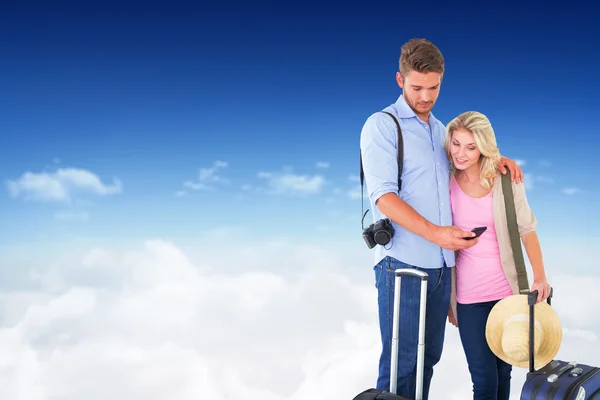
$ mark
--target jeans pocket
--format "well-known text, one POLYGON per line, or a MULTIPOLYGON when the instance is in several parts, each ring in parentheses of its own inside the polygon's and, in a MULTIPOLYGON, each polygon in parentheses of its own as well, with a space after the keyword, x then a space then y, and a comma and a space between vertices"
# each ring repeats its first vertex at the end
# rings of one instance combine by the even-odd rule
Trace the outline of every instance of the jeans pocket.
POLYGON ((379 264, 375 265, 373 269, 375 274, 375 288, 379 289, 380 284, 383 271, 383 268, 380 262, 379 264))
POLYGON ((435 287, 436 289, 441 285, 444 274, 450 272, 444 269, 446 268, 443 267, 439 269, 438 279, 435 287))
POLYGON ((444 284, 443 279, 445 278, 445 274, 451 273, 451 271, 443 267, 437 270, 428 271, 429 274, 432 275, 432 272, 435 272, 437 276, 436 277, 435 283, 434 285, 430 287, 429 295, 434 292, 438 290, 444 284))
POLYGON ((380 285, 381 285, 382 279, 385 273, 387 273, 390 267, 387 257, 386 257, 373 267, 373 268, 375 275, 375 288, 379 289, 380 285))

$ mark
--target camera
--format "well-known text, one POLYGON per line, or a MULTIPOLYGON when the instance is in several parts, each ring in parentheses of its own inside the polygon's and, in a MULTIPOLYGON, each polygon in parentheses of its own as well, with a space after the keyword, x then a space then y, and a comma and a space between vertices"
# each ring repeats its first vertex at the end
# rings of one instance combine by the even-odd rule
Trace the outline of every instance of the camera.
POLYGON ((385 219, 381 219, 370 225, 363 230, 363 237, 369 249, 373 248, 378 244, 384 246, 388 244, 391 240, 394 235, 395 231, 390 219, 386 217, 385 219))

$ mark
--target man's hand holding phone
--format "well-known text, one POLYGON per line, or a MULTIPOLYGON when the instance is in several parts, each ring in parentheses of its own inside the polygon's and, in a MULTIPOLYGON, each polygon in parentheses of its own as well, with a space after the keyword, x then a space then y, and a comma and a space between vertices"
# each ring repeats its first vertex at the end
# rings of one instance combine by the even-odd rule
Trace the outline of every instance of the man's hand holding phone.
POLYGON ((478 243, 478 236, 475 232, 469 231, 465 231, 456 226, 437 226, 433 232, 432 238, 430 240, 434 243, 446 249, 455 251, 469 248, 478 243), (466 237, 470 240, 465 240, 466 237))
POLYGON ((487 227, 485 226, 481 226, 483 227, 479 227, 473 228, 471 232, 475 233, 475 236, 467 237, 463 238, 466 240, 472 240, 481 236, 481 234, 487 230, 487 227))

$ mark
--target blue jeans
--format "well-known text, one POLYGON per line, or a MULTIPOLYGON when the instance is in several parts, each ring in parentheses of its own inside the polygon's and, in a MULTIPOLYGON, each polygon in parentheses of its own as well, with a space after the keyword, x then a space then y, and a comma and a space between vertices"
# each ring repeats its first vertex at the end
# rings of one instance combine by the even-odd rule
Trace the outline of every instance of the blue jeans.
MULTIPOLYGON (((423 400, 428 399, 431 380, 433 375, 433 367, 440 361, 443 345, 451 292, 451 271, 445 267, 438 269, 421 269, 429 274, 427 289, 423 391, 423 400)), ((416 390, 416 370, 420 295, 421 281, 417 278, 408 276, 401 279, 401 287, 397 391, 398 395, 414 399, 416 390)), ((406 264, 388 256, 374 267, 378 297, 379 319, 382 344, 382 351, 379 362, 379 372, 376 388, 380 390, 389 390, 390 383, 391 346, 393 322, 393 302, 395 282, 394 270, 401 268, 420 268, 406 264)))
POLYGON ((488 346, 485 335, 485 327, 489 313, 497 301, 470 304, 457 304, 457 318, 459 333, 467 361, 473 385, 473 400, 508 400, 510 396, 510 385, 512 366, 495 356, 488 346))

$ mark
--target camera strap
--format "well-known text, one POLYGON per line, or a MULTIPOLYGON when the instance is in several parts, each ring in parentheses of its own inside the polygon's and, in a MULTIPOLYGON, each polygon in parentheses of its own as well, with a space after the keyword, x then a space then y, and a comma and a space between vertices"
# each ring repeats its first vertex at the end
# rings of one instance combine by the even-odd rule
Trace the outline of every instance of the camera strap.
MULTIPOLYGON (((400 125, 398 121, 394 115, 386 111, 380 111, 391 117, 395 123, 397 128, 397 134, 398 138, 397 143, 398 150, 397 152, 398 174, 398 192, 399 194, 402 186, 402 178, 404 151, 403 141, 403 137, 400 125)), ((361 202, 362 214, 363 212, 361 223, 364 231, 364 219, 369 210, 364 213, 364 173, 362 161, 362 150, 360 153, 360 172, 361 194, 361 202)))

